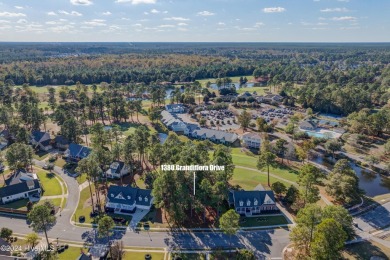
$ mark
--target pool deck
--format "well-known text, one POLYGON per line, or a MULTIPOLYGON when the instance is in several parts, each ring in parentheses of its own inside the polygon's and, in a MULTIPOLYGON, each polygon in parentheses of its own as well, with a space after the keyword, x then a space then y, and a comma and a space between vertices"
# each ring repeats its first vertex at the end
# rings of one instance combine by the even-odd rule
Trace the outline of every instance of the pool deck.
POLYGON ((326 133, 328 133, 331 139, 332 138, 337 139, 341 137, 342 134, 337 132, 321 128, 316 128, 318 129, 310 131, 308 130, 300 129, 300 130, 305 132, 309 134, 309 137, 310 136, 321 137, 325 138, 326 137, 326 133), (311 132, 312 134, 311 136, 310 134, 311 132))

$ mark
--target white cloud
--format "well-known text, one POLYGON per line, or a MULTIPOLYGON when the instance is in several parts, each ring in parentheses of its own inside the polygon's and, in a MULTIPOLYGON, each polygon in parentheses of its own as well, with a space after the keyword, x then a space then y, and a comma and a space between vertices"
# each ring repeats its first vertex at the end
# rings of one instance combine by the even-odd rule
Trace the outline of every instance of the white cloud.
POLYGON ((0 17, 24 17, 27 16, 23 13, 18 13, 4 12, 0 12, 0 17))
POLYGON ((223 22, 218 22, 217 25, 221 26, 225 26, 226 24, 223 22))
POLYGON ((212 16, 216 14, 208 11, 200 11, 202 12, 198 12, 197 15, 202 16, 212 16))
POLYGON ((49 27, 48 30, 52 31, 50 32, 59 33, 71 33, 75 31, 73 31, 74 27, 73 25, 62 25, 60 26, 49 27))
POLYGON ((0 20, 0 24, 10 23, 10 21, 6 20, 0 20))
POLYGON ((181 26, 187 26, 189 24, 185 23, 179 23, 176 25, 181 26))
POLYGON ((261 27, 265 25, 263 22, 257 22, 254 27, 257 28, 261 27))
POLYGON ((131 25, 134 27, 142 27, 142 24, 138 23, 131 25))
POLYGON ((48 12, 47 15, 52 16, 56 16, 57 14, 55 12, 51 11, 52 12, 48 12))
POLYGON ((130 3, 134 5, 141 4, 155 4, 157 0, 117 0, 114 2, 119 3, 130 3))
POLYGON ((320 10, 322 12, 348 12, 350 11, 346 8, 328 8, 320 10))
POLYGON ((24 7, 22 6, 14 6, 14 8, 19 9, 24 9, 24 7))
POLYGON ((356 17, 348 16, 344 16, 340 17, 334 17, 330 20, 337 21, 356 21, 357 19, 356 17))
POLYGON ((176 30, 181 31, 188 31, 188 29, 186 28, 180 27, 176 30))
POLYGON ((16 22, 19 24, 27 24, 27 20, 25 19, 20 19, 16 22))
POLYGON ((84 5, 86 6, 91 5, 94 3, 90 0, 70 0, 70 3, 73 5, 84 5))
POLYGON ((350 0, 337 0, 340 2, 350 2, 350 0))
POLYGON ((66 11, 62 10, 59 10, 58 13, 66 15, 75 16, 82 16, 82 14, 76 11, 71 11, 70 13, 66 11))
POLYGON ((106 26, 106 25, 105 21, 107 20, 99 19, 95 19, 88 21, 84 22, 85 25, 94 26, 106 26))
POLYGON ((156 14, 160 13, 160 11, 156 9, 153 9, 149 12, 155 14, 156 14))
POLYGON ((178 21, 188 21, 191 19, 180 17, 171 17, 167 18, 164 18, 164 20, 168 20, 169 22, 169 20, 178 21))
POLYGON ((106 11, 108 12, 103 12, 102 15, 108 16, 112 14, 110 11, 106 11))
POLYGON ((174 28, 175 26, 176 25, 164 24, 162 25, 157 26, 160 28, 174 28))
POLYGON ((263 11, 265 13, 278 13, 285 12, 286 10, 285 8, 281 7, 270 7, 268 8, 264 8, 263 11))

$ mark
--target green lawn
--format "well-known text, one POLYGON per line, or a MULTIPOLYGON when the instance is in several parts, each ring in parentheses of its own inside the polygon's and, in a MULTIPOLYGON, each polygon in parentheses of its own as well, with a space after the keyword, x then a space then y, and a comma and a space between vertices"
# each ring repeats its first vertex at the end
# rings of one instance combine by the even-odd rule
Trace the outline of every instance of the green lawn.
POLYGON ((283 215, 279 216, 265 216, 242 218, 240 222, 240 226, 243 227, 263 226, 275 225, 279 225, 288 224, 287 220, 286 219, 283 215))
MULTIPOLYGON (((257 166, 257 158, 259 157, 250 152, 244 152, 240 150, 243 148, 233 148, 232 151, 232 157, 234 165, 236 165, 250 168, 257 169, 256 164, 257 166)), ((298 178, 297 171, 284 165, 280 165, 278 168, 270 167, 270 173, 280 176, 280 177, 291 181, 296 182, 298 178)), ((266 172, 265 168, 263 171, 266 172)))
POLYGON ((66 164, 66 161, 64 159, 60 158, 58 158, 55 162, 55 166, 62 167, 66 164))
MULTIPOLYGON (((76 222, 78 222, 79 215, 80 216, 85 216, 85 223, 91 223, 92 219, 90 218, 90 214, 92 210, 90 206, 88 207, 84 207, 85 202, 89 199, 90 199, 90 192, 89 187, 87 187, 80 192, 80 199, 75 213, 76 217, 76 222)), ((94 185, 92 185, 92 192, 94 192, 94 185)), ((75 220, 74 215, 72 219, 73 220, 75 220)))
POLYGON ((257 95, 264 95, 267 90, 267 92, 269 91, 269 87, 247 87, 243 88, 239 88, 236 92, 240 94, 245 92, 247 91, 251 93, 255 91, 257 92, 257 95))
POLYGON ((55 199, 41 199, 37 204, 37 205, 41 205, 42 204, 47 200, 51 201, 52 202, 54 206, 60 207, 61 205, 61 198, 57 198, 55 199))
POLYGON ((125 252, 125 254, 123 258, 121 259, 126 260, 144 260, 145 258, 145 254, 150 254, 152 258, 150 259, 155 260, 163 260, 164 258, 164 253, 148 253, 147 251, 145 252, 125 252))
POLYGON ((68 249, 64 249, 66 250, 62 253, 59 253, 58 255, 58 259, 61 260, 73 260, 78 259, 81 253, 81 251, 82 249, 85 254, 86 252, 87 254, 88 250, 80 247, 69 247, 68 249))
MULTIPOLYGON (((253 190, 258 184, 262 184, 265 188, 267 185, 267 175, 251 170, 242 169, 238 168, 235 168, 232 180, 230 181, 232 185, 238 185, 242 188, 246 190, 253 190)), ((270 179, 271 184, 274 182, 279 181, 283 183, 288 187, 292 184, 290 184, 285 182, 279 179, 277 179, 271 176, 270 179)))
POLYGON ((43 187, 44 191, 44 196, 49 196, 60 195, 62 194, 62 190, 59 181, 54 177, 57 176, 53 173, 50 173, 46 171, 42 170, 38 170, 37 174, 43 187))
POLYGON ((76 179, 79 184, 80 184, 84 183, 87 179, 87 175, 86 174, 82 174, 80 175, 79 175, 76 179))

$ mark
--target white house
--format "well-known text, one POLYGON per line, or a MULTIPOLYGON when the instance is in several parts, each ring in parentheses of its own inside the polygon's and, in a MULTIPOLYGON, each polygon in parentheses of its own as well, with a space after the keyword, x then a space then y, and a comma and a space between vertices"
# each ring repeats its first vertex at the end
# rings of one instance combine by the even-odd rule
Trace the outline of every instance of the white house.
POLYGON ((261 138, 259 134, 253 133, 245 133, 242 137, 244 144, 246 147, 251 148, 259 149, 261 145, 261 138))
POLYGON ((107 212, 112 212, 116 214, 130 214, 135 212, 137 208, 140 209, 149 211, 153 203, 153 198, 151 194, 151 190, 135 188, 127 186, 119 186, 111 185, 108 190, 107 195, 105 208, 107 212))
POLYGON ((228 144, 232 145, 233 146, 237 146, 240 144, 240 140, 238 139, 238 135, 234 133, 231 133, 223 131, 204 128, 200 128, 195 130, 191 132, 191 137, 203 140, 207 139, 217 143, 228 144))
POLYGON ((106 172, 107 179, 108 178, 120 178, 130 173, 130 168, 123 163, 125 162, 118 161, 114 161, 110 166, 110 167, 106 172))
POLYGON ((276 205, 273 191, 261 191, 257 190, 251 191, 243 191, 231 190, 229 194, 229 204, 233 206, 236 212, 241 215, 249 217, 258 215, 266 213, 271 213, 280 212, 276 205))
POLYGON ((31 134, 31 139, 30 141, 33 146, 37 146, 42 150, 47 151, 51 149, 52 149, 52 147, 50 143, 51 142, 51 138, 49 133, 40 131, 33 131, 31 134))
POLYGON ((169 104, 165 106, 166 111, 167 111, 171 113, 184 113, 185 111, 185 106, 184 108, 183 104, 169 104))
POLYGON ((28 199, 31 201, 35 201, 39 200, 42 191, 40 183, 38 178, 36 174, 19 171, 19 172, 13 175, 10 179, 6 180, 6 186, 0 188, 0 204, 5 204, 16 200, 23 199, 28 199))

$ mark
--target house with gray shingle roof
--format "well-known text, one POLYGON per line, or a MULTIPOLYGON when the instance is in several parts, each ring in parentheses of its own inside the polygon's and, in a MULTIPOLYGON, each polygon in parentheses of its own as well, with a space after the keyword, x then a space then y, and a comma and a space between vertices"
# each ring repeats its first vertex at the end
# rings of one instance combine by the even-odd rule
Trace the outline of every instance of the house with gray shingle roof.
POLYGON ((137 208, 143 210, 149 211, 153 203, 152 191, 147 189, 143 189, 135 188, 127 186, 121 186, 111 185, 108 189, 105 208, 107 212, 113 212, 116 214, 130 214, 135 212, 137 208))
POLYGON ((185 108, 183 104, 169 104, 165 106, 165 108, 168 112, 173 113, 183 113, 185 112, 185 108))
POLYGON ((51 149, 52 149, 51 142, 51 138, 49 133, 48 132, 38 131, 34 131, 31 133, 31 137, 30 141, 33 146, 38 147, 42 150, 47 151, 51 149))
POLYGON ((239 146, 240 142, 240 141, 237 134, 218 130, 204 128, 200 128, 195 130, 190 134, 191 137, 204 140, 208 139, 209 140, 218 143, 224 144, 228 144, 234 146, 239 146))
POLYGON ((106 172, 106 176, 109 178, 120 178, 130 173, 130 168, 127 166, 126 166, 124 162, 118 161, 113 161, 115 162, 111 163, 110 167, 106 172))
POLYGON ((278 207, 276 206, 275 199, 273 191, 256 190, 252 191, 245 191, 231 190, 229 193, 229 205, 233 206, 236 212, 241 215, 249 217, 256 215, 274 213, 279 211, 278 207))
POLYGON ((23 171, 19 171, 14 174, 11 178, 7 179, 4 187, 0 188, 0 204, 5 204, 14 201, 24 199, 28 199, 32 201, 36 201, 39 200, 42 190, 39 180, 36 174, 23 171))

